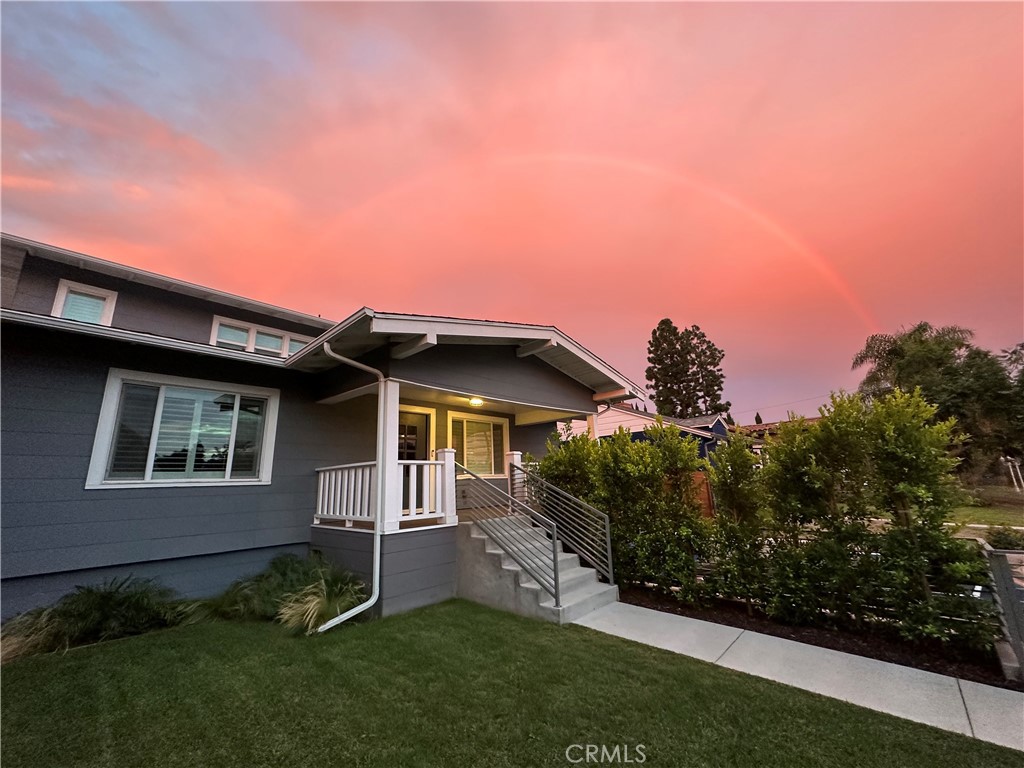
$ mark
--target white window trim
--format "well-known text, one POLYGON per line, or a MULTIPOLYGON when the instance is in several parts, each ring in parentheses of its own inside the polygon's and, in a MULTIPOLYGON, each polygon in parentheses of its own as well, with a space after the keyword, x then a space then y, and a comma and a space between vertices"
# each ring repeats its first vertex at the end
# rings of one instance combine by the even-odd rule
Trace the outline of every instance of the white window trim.
POLYGON ((52 317, 61 318, 68 293, 72 291, 104 299, 104 310, 99 322, 100 325, 111 326, 118 292, 68 280, 60 279, 51 313, 52 317))
POLYGON ((267 485, 271 483, 280 395, 279 390, 231 383, 189 378, 112 368, 109 372, 97 425, 85 489, 190 487, 209 486, 267 485), (129 480, 105 479, 115 434, 122 387, 125 382, 209 390, 265 398, 267 405, 259 476, 255 478, 235 479, 129 480))
POLYGON ((448 411, 447 418, 447 445, 453 449, 452 432, 452 425, 454 419, 499 423, 504 425, 503 433, 502 468, 502 473, 478 475, 482 478, 507 478, 507 469, 504 465, 504 456, 509 452, 510 422, 508 418, 492 416, 479 413, 452 411, 448 411))
MULTIPOLYGON (((307 344, 314 339, 301 335, 292 333, 276 328, 259 325, 226 317, 214 315, 210 339, 211 346, 218 346, 218 332, 221 324, 248 330, 248 336, 245 351, 269 357, 279 356, 285 360, 292 355, 288 352, 291 341, 298 341, 307 344), (265 333, 274 335, 282 338, 282 353, 278 355, 266 355, 256 352, 255 343, 257 333, 265 333)), ((235 349, 232 347, 219 347, 225 349, 235 349)))

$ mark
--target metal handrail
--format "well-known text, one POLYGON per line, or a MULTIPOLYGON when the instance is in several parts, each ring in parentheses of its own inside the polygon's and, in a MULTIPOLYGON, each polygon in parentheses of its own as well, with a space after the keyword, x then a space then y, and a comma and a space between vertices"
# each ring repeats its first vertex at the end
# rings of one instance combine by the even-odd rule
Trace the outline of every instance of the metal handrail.
MULTIPOLYGON (((614 577, 610 529, 610 521, 607 514, 586 503, 521 466, 512 464, 510 468, 511 473, 521 473, 525 479, 526 503, 535 513, 548 515, 558 525, 561 539, 613 585, 614 577)), ((513 475, 510 475, 510 483, 514 484, 513 475)))
POLYGON ((561 553, 559 527, 555 522, 461 465, 456 463, 457 472, 465 477, 459 479, 457 492, 468 505, 457 508, 460 519, 472 521, 480 527, 502 551, 515 562, 549 594, 553 597, 555 607, 561 607, 559 557, 561 553), (540 528, 549 540, 550 552, 547 545, 526 533, 534 526, 540 528))

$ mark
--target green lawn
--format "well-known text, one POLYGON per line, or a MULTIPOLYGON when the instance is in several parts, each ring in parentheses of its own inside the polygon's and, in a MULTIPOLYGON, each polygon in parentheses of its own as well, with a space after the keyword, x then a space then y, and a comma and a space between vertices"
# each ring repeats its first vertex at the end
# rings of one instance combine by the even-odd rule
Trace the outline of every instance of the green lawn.
POLYGON ((1024 527, 1024 507, 1018 508, 1011 508, 1003 506, 983 506, 979 507, 960 507, 955 510, 952 518, 954 522, 967 524, 967 523, 998 526, 1013 526, 1024 527))
POLYGON ((647 765, 792 767, 837 766, 1020 766, 1020 753, 859 708, 577 627, 558 628, 456 600, 395 618, 346 627, 315 638, 295 638, 271 624, 200 624, 10 664, 3 669, 0 730, 3 768, 78 766, 381 766, 568 766, 564 750, 572 744, 644 745, 647 765))

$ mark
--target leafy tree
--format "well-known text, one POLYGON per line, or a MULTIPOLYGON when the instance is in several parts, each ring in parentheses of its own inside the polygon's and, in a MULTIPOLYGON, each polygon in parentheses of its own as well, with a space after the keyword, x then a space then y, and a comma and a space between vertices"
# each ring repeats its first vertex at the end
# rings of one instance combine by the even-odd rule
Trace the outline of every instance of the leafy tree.
POLYGON ((727 412, 732 403, 721 401, 724 376, 720 365, 725 353, 709 340, 696 324, 680 331, 670 319, 664 318, 653 331, 648 346, 648 366, 646 375, 657 411, 661 415, 682 418, 727 412))

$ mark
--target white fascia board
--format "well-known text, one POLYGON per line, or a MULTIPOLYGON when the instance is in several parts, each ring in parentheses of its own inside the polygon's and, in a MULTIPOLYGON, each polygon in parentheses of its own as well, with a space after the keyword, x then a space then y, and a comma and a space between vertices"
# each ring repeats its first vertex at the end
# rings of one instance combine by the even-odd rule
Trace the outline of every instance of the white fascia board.
POLYGON ((284 359, 271 357, 254 353, 237 351, 201 343, 186 341, 121 329, 7 309, 1 309, 0 320, 20 324, 143 345, 263 365, 271 367, 284 367, 284 359))
POLYGON ((383 335, 400 334, 420 335, 431 334, 439 336, 460 336, 517 339, 553 339, 553 329, 537 326, 481 321, 419 316, 389 316, 378 313, 372 316, 370 333, 383 335))
POLYGON ((330 327, 334 321, 259 301, 141 269, 124 265, 55 246, 2 232, 2 242, 25 248, 32 256, 62 263, 129 281, 152 286, 297 323, 323 327, 330 327))
POLYGON ((311 341, 304 347, 286 359, 286 366, 290 367, 312 354, 321 350, 323 343, 331 341, 338 335, 365 317, 372 318, 374 314, 372 309, 364 307, 325 331, 311 341))

